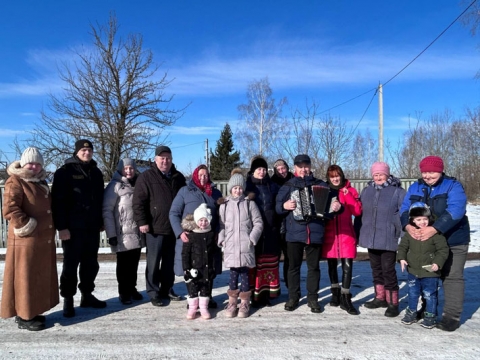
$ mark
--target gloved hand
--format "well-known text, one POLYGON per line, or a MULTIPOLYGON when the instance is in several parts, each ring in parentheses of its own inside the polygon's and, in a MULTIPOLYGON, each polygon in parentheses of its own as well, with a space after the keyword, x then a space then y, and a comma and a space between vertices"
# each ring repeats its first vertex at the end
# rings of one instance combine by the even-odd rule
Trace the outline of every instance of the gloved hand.
POLYGON ((188 270, 185 270, 184 273, 184 277, 185 283, 189 283, 190 282, 194 279, 197 278, 198 274, 198 270, 196 269, 192 269, 188 270))
POLYGON ((108 239, 108 244, 112 246, 117 246, 118 244, 118 240, 116 236, 108 239))

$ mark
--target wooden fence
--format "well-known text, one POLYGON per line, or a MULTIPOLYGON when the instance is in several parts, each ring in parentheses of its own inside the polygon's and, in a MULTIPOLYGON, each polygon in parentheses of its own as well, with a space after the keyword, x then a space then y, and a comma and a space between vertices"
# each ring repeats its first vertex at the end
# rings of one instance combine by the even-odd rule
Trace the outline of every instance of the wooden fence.
MULTIPOLYGON (((0 243, 0 248, 6 247, 7 239, 7 230, 8 224, 3 215, 3 201, 4 185, 0 185, 1 196, 0 199, 0 205, 2 205, 0 208, 0 236, 1 234, 0 243)), ((366 187, 370 179, 365 180, 350 180, 353 187, 356 188, 359 193, 366 187)), ((225 196, 227 192, 227 185, 228 181, 216 181, 217 188, 222 192, 225 196)), ((418 179, 401 179, 402 187, 406 189, 413 183, 418 179)), ((108 247, 107 240, 105 233, 106 232, 102 232, 101 237, 101 247, 108 247)), ((61 247, 61 243, 57 235, 56 240, 57 247, 61 247)))

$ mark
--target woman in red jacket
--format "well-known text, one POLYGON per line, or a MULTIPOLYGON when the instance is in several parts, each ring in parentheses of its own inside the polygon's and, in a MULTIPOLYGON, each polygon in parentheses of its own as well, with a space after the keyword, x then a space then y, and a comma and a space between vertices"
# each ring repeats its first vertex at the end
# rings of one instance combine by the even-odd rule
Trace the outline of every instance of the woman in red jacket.
POLYGON ((327 181, 330 187, 333 191, 338 192, 338 199, 342 206, 342 209, 338 215, 331 220, 327 220, 324 237, 324 241, 322 249, 322 257, 327 259, 332 296, 330 306, 339 306, 352 315, 358 315, 358 312, 353 305, 351 301, 350 287, 352 278, 352 272, 353 260, 356 256, 357 252, 357 241, 353 225, 353 216, 360 216, 362 211, 362 206, 356 189, 351 186, 349 181, 346 179, 342 169, 337 165, 330 165, 327 171, 327 181), (342 271, 342 287, 340 288, 337 271, 338 259, 341 259, 342 271))

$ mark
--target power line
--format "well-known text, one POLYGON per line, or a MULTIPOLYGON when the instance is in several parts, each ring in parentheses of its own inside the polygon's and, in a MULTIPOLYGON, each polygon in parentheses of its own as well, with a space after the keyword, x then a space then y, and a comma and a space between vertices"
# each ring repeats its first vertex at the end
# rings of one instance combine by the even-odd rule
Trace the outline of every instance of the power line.
POLYGON ((198 142, 186 145, 181 146, 171 147, 171 149, 176 149, 186 147, 195 145, 199 144, 203 144, 205 142, 203 141, 199 142, 198 142))

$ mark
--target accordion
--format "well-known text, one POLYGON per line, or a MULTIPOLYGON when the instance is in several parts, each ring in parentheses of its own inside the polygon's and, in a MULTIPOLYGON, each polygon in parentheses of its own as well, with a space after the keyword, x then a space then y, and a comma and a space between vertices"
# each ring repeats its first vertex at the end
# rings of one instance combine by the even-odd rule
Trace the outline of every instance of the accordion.
POLYGON ((293 211, 293 216, 295 220, 305 221, 314 218, 323 218, 326 211, 329 198, 330 188, 327 186, 318 185, 314 185, 294 190, 291 194, 290 200, 296 201, 296 207, 293 211))

